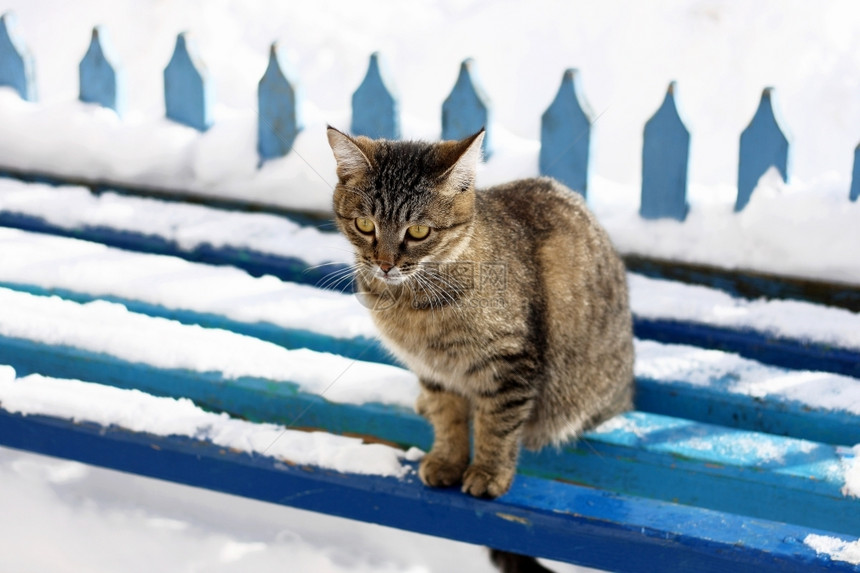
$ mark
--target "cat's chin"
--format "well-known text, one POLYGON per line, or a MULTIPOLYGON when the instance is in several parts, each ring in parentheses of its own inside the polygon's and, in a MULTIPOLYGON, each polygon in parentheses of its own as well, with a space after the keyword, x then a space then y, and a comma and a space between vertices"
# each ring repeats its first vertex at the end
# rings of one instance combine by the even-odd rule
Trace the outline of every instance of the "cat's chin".
POLYGON ((387 276, 380 273, 380 274, 374 276, 377 282, 385 285, 386 286, 398 286, 402 285, 409 280, 409 277, 403 275, 393 276, 387 276))

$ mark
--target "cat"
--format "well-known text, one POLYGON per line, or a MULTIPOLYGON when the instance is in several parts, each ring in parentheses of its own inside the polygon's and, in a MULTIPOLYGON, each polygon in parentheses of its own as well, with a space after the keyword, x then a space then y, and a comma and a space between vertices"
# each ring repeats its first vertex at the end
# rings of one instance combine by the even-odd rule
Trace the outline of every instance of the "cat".
POLYGON ((354 280, 387 348, 419 378, 421 390, 415 408, 434 428, 434 442, 419 464, 419 478, 430 487, 458 486, 472 496, 494 498, 508 491, 514 478, 520 446, 536 449, 569 441, 599 423, 632 407, 634 350, 625 268, 607 236, 581 196, 551 178, 524 179, 482 190, 474 188, 485 130, 459 141, 430 142, 377 140, 349 136, 329 126, 327 136, 336 160, 338 181, 332 198, 337 227, 354 246, 356 257, 354 280), (475 450, 470 457, 470 422, 475 450))

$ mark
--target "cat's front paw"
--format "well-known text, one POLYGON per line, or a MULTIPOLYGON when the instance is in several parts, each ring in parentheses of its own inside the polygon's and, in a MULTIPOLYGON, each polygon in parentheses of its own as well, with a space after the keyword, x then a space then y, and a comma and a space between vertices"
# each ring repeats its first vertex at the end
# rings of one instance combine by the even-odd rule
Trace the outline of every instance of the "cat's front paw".
POLYGON ((424 456, 419 466, 419 477, 425 485, 432 487, 448 487, 460 483, 463 477, 464 472, 468 464, 468 460, 461 462, 453 461, 441 455, 435 454, 432 451, 424 456))
POLYGON ((508 491, 512 483, 514 475, 514 468, 495 467, 473 464, 466 471, 463 477, 463 482, 462 491, 476 497, 491 498, 499 497, 508 491))

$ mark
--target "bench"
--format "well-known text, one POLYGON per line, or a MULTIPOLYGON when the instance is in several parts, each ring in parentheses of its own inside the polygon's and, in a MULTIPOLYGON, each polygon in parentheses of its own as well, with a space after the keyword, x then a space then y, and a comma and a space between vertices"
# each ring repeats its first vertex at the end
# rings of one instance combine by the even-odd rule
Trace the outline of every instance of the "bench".
MULTIPOLYGON (((408 383, 390 401, 363 400, 298 376, 221 371, 201 357, 197 366, 166 358, 140 358, 119 341, 105 349, 74 338, 79 323, 96 323, 121 333, 125 325, 193 343, 202 326, 250 344, 279 344, 286 360, 320 369, 323 383, 354 367, 353 385, 392 373, 391 360, 364 327, 338 335, 338 324, 309 325, 307 311, 263 321, 249 301, 243 317, 212 302, 167 304, 137 285, 153 285, 158 277, 175 276, 177 293, 201 286, 181 279, 209 272, 212 281, 231 280, 237 296, 267 287, 269 301, 288 306, 298 287, 325 299, 322 312, 358 304, 349 295, 272 281, 266 274, 313 284, 321 277, 305 270, 317 263, 248 243, 215 245, 124 228, 93 227, 85 222, 63 228, 44 217, 3 206, 0 234, 0 296, 7 308, 20 308, 31 329, 7 316, 0 319, 0 361, 16 371, 0 378, 0 444, 243 496, 609 570, 858 571, 857 565, 816 550, 816 540, 835 539, 854 544, 860 535, 860 514, 853 444, 860 442, 857 380, 858 350, 758 331, 657 316, 635 302, 638 288, 684 288, 676 283, 652 286, 643 276, 631 275, 637 336, 637 410, 612 419, 572 445, 523 455, 511 493, 492 501, 473 499, 454 490, 429 490, 417 480, 415 447, 427 450, 433 438, 429 426, 411 410, 408 383), (292 441, 296 431, 316 430, 359 438, 348 447, 369 447, 389 460, 382 470, 305 460, 272 444, 292 441), (144 401, 139 412, 189 408, 189 397, 201 421, 166 433, 161 425, 80 405, 144 401), (28 264, 39 253, 49 253, 54 275, 37 275, 28 264), (150 269, 129 281, 115 280, 131 267, 150 269), (40 320, 50 324, 53 338, 31 333, 40 320), (226 433, 265 437, 222 442, 226 433), (80 264, 89 257, 99 264, 101 273, 80 264), (43 389, 58 384, 76 398, 43 389), (843 401, 835 405, 819 395, 829 392, 843 401), (219 432, 219 424, 244 424, 219 432), (234 267, 244 268, 260 278, 238 272, 234 267)), ((298 233, 313 231, 302 224, 267 216, 193 205, 208 217, 256 217, 255 224, 285 224, 298 233)), ((69 194, 70 189, 43 187, 38 193, 69 194)), ((142 201, 117 195, 112 201, 142 201)), ((151 209, 167 207, 149 198, 151 209)), ((82 194, 82 201, 107 200, 82 194)))

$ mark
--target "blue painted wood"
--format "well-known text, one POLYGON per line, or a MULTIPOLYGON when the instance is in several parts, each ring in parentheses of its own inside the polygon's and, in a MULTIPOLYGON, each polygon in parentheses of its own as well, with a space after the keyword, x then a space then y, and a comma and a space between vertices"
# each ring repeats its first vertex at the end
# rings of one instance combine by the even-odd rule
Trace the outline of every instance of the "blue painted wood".
POLYGON ((401 135, 399 105, 379 53, 375 52, 371 55, 368 70, 362 82, 352 96, 352 119, 350 131, 355 135, 361 135, 376 139, 381 138, 392 140, 399 139, 401 135))
MULTIPOLYGON (((860 532, 860 500, 842 496, 842 459, 851 452, 829 445, 755 433, 647 413, 627 413, 613 432, 589 433, 581 443, 522 455, 519 467, 522 472, 627 493, 843 532, 860 532)), ((225 379, 220 374, 159 369, 69 347, 49 347, 20 339, 2 338, 0 342, 0 364, 11 364, 21 377, 34 372, 61 378, 76 378, 123 388, 133 388, 161 396, 190 398, 204 408, 256 421, 368 436, 405 446, 412 445, 428 449, 433 434, 425 421, 409 410, 377 404, 357 405, 332 403, 319 396, 303 393, 292 383, 251 378, 225 379)))
POLYGON ((258 152, 262 160, 286 156, 290 152, 297 136, 304 126, 301 111, 302 94, 295 79, 295 75, 287 64, 287 60, 282 54, 276 42, 271 45, 268 66, 258 85, 258 152))
POLYGON ((856 201, 860 195, 860 143, 855 149, 852 180, 849 196, 851 201, 856 201))
POLYGON ((309 268, 307 263, 300 259, 280 256, 242 248, 204 244, 189 250, 172 240, 157 236, 103 226, 94 227, 64 228, 39 218, 6 211, 0 211, 0 225, 24 230, 80 239, 102 243, 109 246, 140 252, 177 256, 190 261, 216 265, 230 265, 243 269, 253 276, 273 275, 284 280, 315 285, 323 283, 330 274, 345 269, 345 265, 336 264, 329 266, 309 268))
MULTIPOLYGON (((857 417, 845 412, 811 408, 804 404, 775 398, 763 401, 753 397, 731 394, 726 387, 727 381, 734 379, 731 372, 723 378, 715 378, 709 386, 688 387, 682 379, 675 382, 661 382, 645 379, 637 379, 637 409, 644 411, 684 417, 702 422, 836 444, 860 442, 860 427, 857 417)), ((634 329, 637 337, 672 343, 690 344, 707 348, 719 348, 770 364, 790 368, 833 372, 860 377, 860 352, 805 343, 797 340, 773 338, 761 333, 718 328, 707 325, 666 320, 646 320, 634 318, 634 329)), ((83 303, 99 300, 107 300, 122 304, 134 312, 212 328, 220 328, 266 340, 287 348, 304 348, 343 355, 354 359, 398 365, 397 361, 375 340, 363 338, 336 338, 299 329, 284 328, 268 323, 252 323, 237 321, 218 315, 165 307, 103 293, 94 294, 15 283, 0 282, 0 286, 42 296, 53 295, 83 303)))
POLYGON ((690 135, 679 114, 675 101, 676 83, 671 82, 662 105, 646 124, 644 130, 642 165, 642 189, 640 215, 647 219, 670 218, 683 221, 688 213, 687 192, 690 135))
MULTIPOLYGON (((330 273, 344 271, 346 266, 336 264, 320 268, 309 268, 305 261, 255 251, 224 246, 218 247, 203 245, 190 251, 175 242, 163 238, 104 227, 87 227, 72 229, 56 226, 41 219, 0 210, 0 225, 31 231, 92 241, 132 251, 176 256, 191 261, 217 265, 228 265, 243 269, 255 276, 271 275, 286 280, 314 285, 321 284, 330 273)), ((636 333, 639 338, 723 349, 765 363, 783 367, 832 372, 860 378, 860 359, 854 351, 799 341, 775 338, 756 333, 717 328, 709 325, 671 321, 654 321, 637 318, 635 322, 636 333)), ((360 343, 355 349, 337 348, 334 352, 354 356, 354 352, 367 352, 364 359, 385 362, 387 354, 379 348, 369 350, 360 343)), ((772 284, 765 282, 762 287, 771 286, 766 292, 771 296, 790 294, 778 283, 772 284)), ((280 336, 274 333, 267 335, 259 332, 253 335, 271 340, 280 336)), ((662 277, 639 267, 638 272, 646 271, 645 275, 662 277)), ((727 292, 738 295, 737 289, 725 288, 727 292)), ((154 311, 141 311, 147 314, 163 315, 154 311)), ((213 320, 201 319, 202 323, 214 324, 213 320)), ((84 295, 67 293, 70 298, 84 295)), ((718 288, 725 285, 711 284, 718 288)), ((131 305, 135 301, 124 301, 131 305)))
POLYGON ((492 143, 491 108, 489 99, 475 76, 475 62, 470 58, 462 62, 457 80, 451 92, 444 102, 442 109, 442 140, 459 140, 476 133, 482 128, 486 129, 482 146, 484 159, 490 159, 493 150, 492 143))
POLYGON ((79 99, 84 102, 97 104, 114 110, 121 116, 125 106, 125 87, 124 74, 118 64, 105 29, 101 26, 95 26, 92 31, 91 42, 87 51, 79 66, 79 99))
POLYGON ((178 35, 174 52, 164 71, 164 85, 166 114, 167 118, 203 132, 212 125, 212 111, 213 87, 206 67, 198 56, 195 43, 188 33, 184 32, 178 35))
POLYGON ((18 33, 17 20, 16 16, 10 12, 6 12, 0 19, 0 86, 9 86, 16 90, 22 99, 35 102, 36 96, 36 89, 33 57, 18 33))
POLYGON ((162 437, 41 416, 22 416, 0 411, 0 443, 12 447, 245 497, 409 530, 613 571, 640 572, 688 570, 706 573, 819 572, 859 571, 858 567, 819 556, 801 541, 810 533, 829 536, 829 532, 618 494, 526 476, 518 476, 510 492, 498 500, 478 500, 451 489, 424 488, 413 473, 403 479, 345 474, 308 466, 292 466, 271 458, 230 451, 212 444, 181 437, 162 437))
POLYGON ((830 283, 807 279, 801 279, 757 272, 747 269, 726 269, 712 266, 630 255, 625 255, 623 259, 628 270, 645 276, 702 285, 721 290, 733 296, 754 300, 760 298, 778 298, 804 301, 847 309, 853 312, 860 312, 860 288, 842 283, 830 283))
POLYGON ((26 284, 0 281, 0 288, 6 288, 39 296, 56 296, 83 304, 99 300, 118 303, 135 313, 174 320, 183 324, 194 325, 231 331, 274 343, 288 349, 306 348, 311 350, 336 354, 357 360, 394 365, 400 365, 378 340, 364 337, 346 338, 337 338, 301 329, 286 328, 267 322, 243 322, 212 313, 197 312, 179 308, 172 308, 103 293, 94 294, 59 288, 47 288, 26 284))
MULTIPOLYGON (((685 322, 668 319, 648 319, 634 316, 634 334, 638 338, 673 344, 683 344, 732 352, 763 363, 790 369, 830 372, 860 378, 860 351, 775 336, 753 330, 724 328, 701 323, 685 322)), ((813 439, 830 441, 822 438, 813 439)))
POLYGON ((777 168, 786 183, 789 177, 788 164, 789 141, 783 129, 774 105, 774 88, 768 87, 763 90, 759 106, 753 118, 741 135, 740 142, 738 180, 738 194, 734 211, 741 211, 748 203, 754 189, 762 175, 772 166, 777 168))
POLYGON ((544 113, 541 120, 541 146, 539 158, 539 170, 541 175, 553 177, 584 196, 587 196, 591 126, 593 116, 588 105, 581 92, 578 71, 574 69, 568 69, 564 73, 560 87, 554 100, 544 113))
MULTIPOLYGON (((701 422, 835 444, 860 443, 860 423, 857 416, 846 412, 810 407, 803 403, 772 397, 766 400, 730 392, 726 386, 735 379, 735 373, 727 372, 713 378, 708 385, 692 387, 683 380, 659 381, 637 378, 636 408, 643 411, 682 417, 701 422)), ((340 339, 298 329, 287 329, 264 323, 245 323, 210 314, 167 308, 118 297, 72 293, 64 289, 48 289, 16 284, 1 284, 8 287, 39 295, 55 294, 81 303, 101 299, 122 303, 135 312, 172 319, 185 323, 225 329, 257 337, 290 348, 309 348, 316 351, 336 353, 356 359, 397 365, 396 360, 376 341, 362 338, 340 339)), ((78 354, 72 350, 58 350, 48 346, 36 345, 29 351, 24 351, 8 340, 15 352, 0 350, 0 356, 6 356, 7 363, 24 369, 28 372, 38 372, 39 362, 50 363, 57 361, 64 366, 49 374, 59 377, 71 377, 103 382, 100 372, 79 371, 78 354), (24 355, 31 356, 31 360, 22 362, 24 355)), ((860 357, 857 352, 845 351, 840 357, 857 367, 860 357)), ((664 331, 657 331, 656 339, 665 339, 664 331)), ((123 387, 132 387, 133 381, 127 381, 123 387)), ((826 360, 827 354, 818 358, 823 364, 826 360)), ((99 360, 92 358, 90 363, 98 364, 99 360)), ((669 340, 676 342, 689 342, 682 340, 669 340)))

